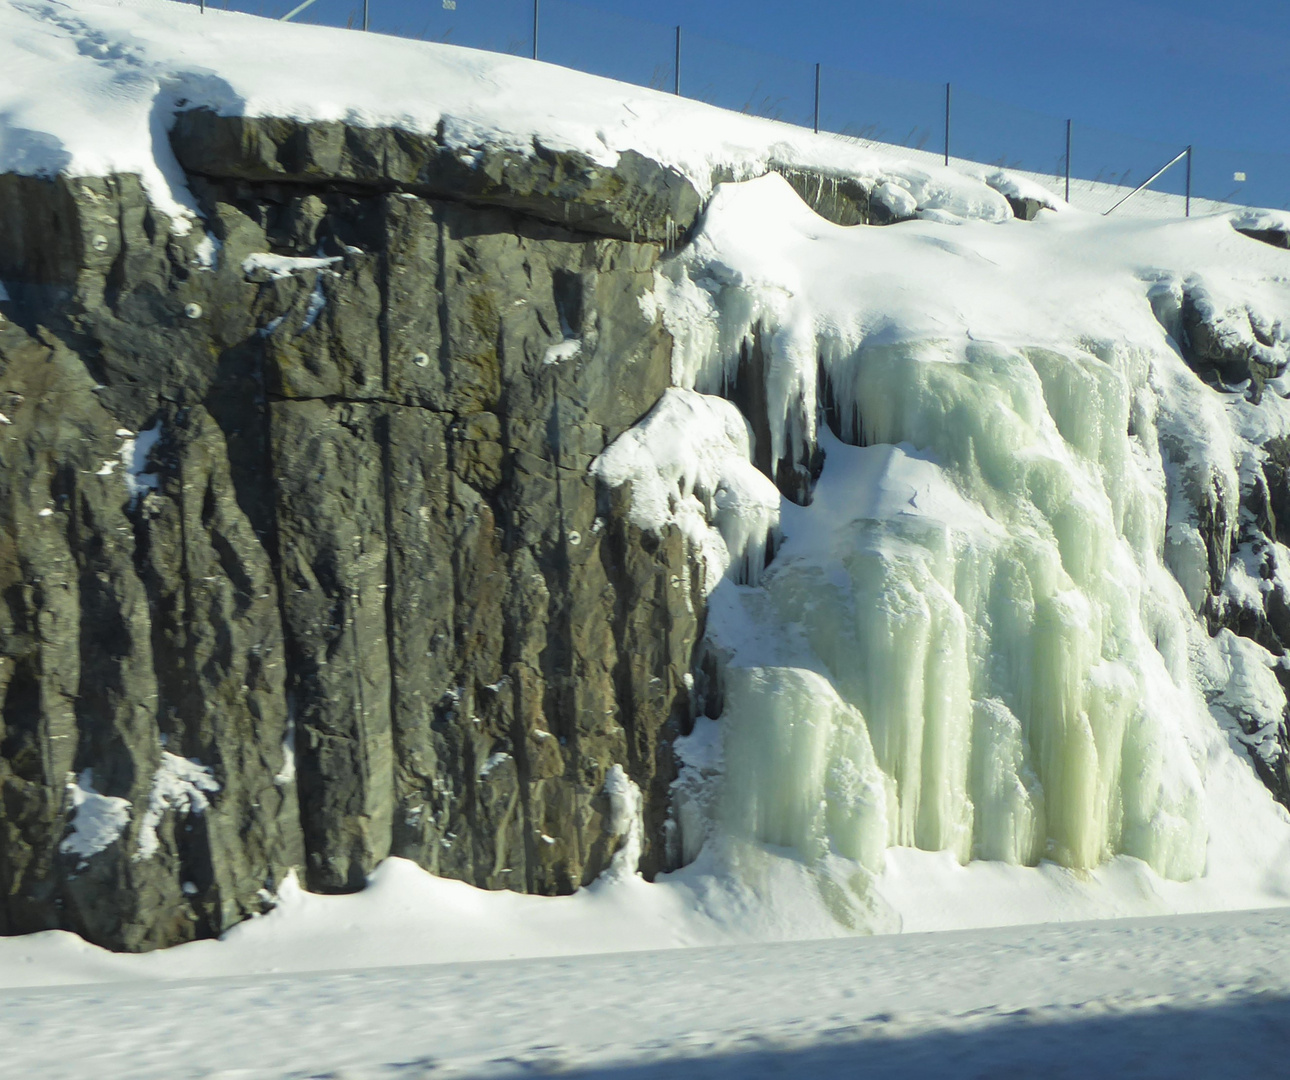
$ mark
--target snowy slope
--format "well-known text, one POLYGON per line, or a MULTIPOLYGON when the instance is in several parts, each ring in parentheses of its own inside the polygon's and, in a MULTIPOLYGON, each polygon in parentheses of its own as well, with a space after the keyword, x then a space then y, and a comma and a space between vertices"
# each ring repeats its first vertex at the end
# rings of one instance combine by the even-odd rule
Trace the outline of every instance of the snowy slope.
MULTIPOLYGON (((812 215, 777 177, 718 187, 696 243, 659 278, 654 304, 678 337, 675 383, 662 409, 597 463, 605 480, 641 485, 640 513, 680 524, 708 552, 714 634, 730 671, 743 671, 748 739, 734 746, 743 777, 723 789, 724 728, 704 721, 687 744, 679 839, 698 861, 652 886, 628 874, 564 899, 481 894, 391 859, 360 897, 313 897, 288 887, 277 910, 227 936, 151 957, 112 957, 59 933, 0 943, 0 984, 15 985, 552 955, 847 935, 860 930, 938 929, 1290 904, 1290 820, 1257 781, 1241 748, 1204 704, 1202 683, 1226 663, 1193 614, 1186 590, 1186 543, 1165 564, 1165 529, 1192 525, 1169 517, 1176 479, 1190 467, 1235 480, 1259 432, 1290 432, 1290 416, 1275 384, 1256 413, 1240 395, 1216 396, 1186 370, 1155 311, 1195 278, 1273 315, 1290 310, 1290 255, 1237 235, 1224 216, 1162 222, 1061 210, 1028 224, 1012 220, 1003 197, 977 175, 534 62, 423 43, 296 26, 152 0, 0 0, 0 171, 142 174, 154 199, 184 221, 195 215, 164 135, 175 109, 204 105, 218 110, 438 130, 462 147, 481 140, 579 149, 605 162, 632 148, 679 168, 710 193, 714 168, 756 177, 770 160, 842 169, 904 191, 923 219, 884 229, 840 229, 812 215), (1046 860, 1036 799, 1002 711, 982 715, 990 768, 976 769, 964 733, 946 761, 956 801, 921 821, 889 793, 881 746, 833 752, 832 732, 856 733, 885 709, 844 677, 864 654, 831 597, 852 595, 898 545, 912 582, 938 599, 958 682, 942 689, 960 712, 998 638, 956 580, 955 565, 997 575, 1028 528, 1061 591, 1088 606, 1119 651, 1079 668, 1080 693, 1124 689, 1144 708, 1102 712, 1145 737, 1136 773, 1084 760, 1077 774, 1112 805, 1136 807, 1135 832, 1102 819, 1046 860), (720 395, 740 346, 759 323, 772 342, 778 449, 816 436, 828 455, 811 508, 782 501, 749 463, 749 442, 720 395), (877 425, 861 448, 812 429, 818 356, 824 355, 837 392, 877 425), (845 813, 821 826, 812 814, 840 761, 859 778, 845 813), (960 450, 968 443, 1007 470, 1029 454, 1033 488, 984 475, 960 450), (1102 560, 1082 579, 1065 566, 1059 526, 1102 560), (828 726, 829 738, 787 747, 775 742, 777 722, 828 726), (1192 458, 1166 464, 1144 431, 1187 441, 1192 458), (784 541, 763 580, 761 550, 769 532, 784 541), (1042 363, 1068 383, 1059 402, 1039 377, 1042 363), (967 804, 997 823, 974 840, 967 804), (837 657, 806 626, 855 651, 837 657), (1008 430, 1026 431, 1031 443, 996 446, 1008 430), (903 401, 905 411, 874 409, 874 401, 903 401), (1064 499, 1081 513, 1059 521, 1064 499)), ((1255 656, 1249 705, 1268 681, 1255 656)), ((889 657, 923 646, 912 636, 889 657)))
MULTIPOLYGON (((7 77, 0 89, 0 171, 102 175, 115 171, 140 173, 157 204, 179 215, 192 204, 164 136, 175 109, 205 106, 230 114, 336 120, 371 126, 393 125, 420 132, 442 131, 450 144, 467 146, 482 139, 526 148, 535 137, 548 147, 580 150, 605 163, 630 148, 678 168, 706 193, 717 165, 746 176, 763 173, 767 161, 834 169, 912 190, 922 205, 995 218, 1008 212, 994 188, 1058 202, 1059 186, 1053 177, 1012 173, 955 158, 947 169, 934 153, 805 130, 538 62, 444 45, 293 24, 164 0, 5 0, 0 5, 0 41, 7 77)), ((1116 213, 1126 216, 1181 217, 1182 199, 1148 191, 1116 213)), ((1119 200, 1123 190, 1091 181, 1074 181, 1071 198, 1076 207, 1100 212, 1119 200)), ((1233 209, 1217 203, 1193 200, 1196 214, 1233 209)))
POLYGON ((7 75, 0 89, 0 171, 102 175, 115 171, 140 173, 154 201, 176 214, 192 204, 164 135, 177 108, 209 107, 223 113, 344 121, 365 126, 391 125, 426 134, 438 131, 449 145, 467 147, 482 141, 530 150, 535 139, 550 148, 581 151, 608 165, 630 148, 680 170, 706 193, 718 165, 743 175, 764 173, 767 161, 828 167, 913 190, 919 204, 998 221, 1010 213, 1001 194, 955 170, 903 161, 859 144, 539 62, 444 45, 279 22, 160 0, 1 0, 0 53, 7 75))
POLYGON ((6 1069, 16 1077, 146 1080, 182 1076, 282 1078, 329 1077, 367 1080, 547 1075, 660 1077, 1046 1076, 1277 1076, 1290 1050, 1290 915, 1279 912, 1120 922, 577 958, 152 983, 132 982, 0 994, 0 1032, 6 1069))

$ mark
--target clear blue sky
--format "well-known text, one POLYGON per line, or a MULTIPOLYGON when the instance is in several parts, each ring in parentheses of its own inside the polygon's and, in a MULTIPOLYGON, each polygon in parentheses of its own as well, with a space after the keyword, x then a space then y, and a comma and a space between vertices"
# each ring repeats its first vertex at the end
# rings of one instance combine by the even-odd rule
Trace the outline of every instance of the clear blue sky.
MULTIPOLYGON (((1185 144, 1197 143, 1197 191, 1278 205, 1290 204, 1290 2, 1286 0, 946 0, 652 0, 542 0, 541 56, 545 59, 671 89, 672 25, 683 26, 682 91, 691 96, 810 123, 814 62, 824 64, 823 125, 939 149, 943 143, 943 92, 933 84, 954 83, 954 150, 975 158, 1056 172, 1064 167, 1064 118, 1076 121, 1075 174, 1110 178, 1127 171, 1136 183, 1185 144), (702 39, 719 39, 793 61, 781 65, 721 50, 702 39), (1035 111, 1043 116, 1012 115, 974 98, 974 94, 1035 111), (1249 172, 1249 185, 1238 195, 1233 172, 1249 172), (842 68, 884 77, 866 82, 846 75, 842 68), (1091 129, 1106 129, 1149 141, 1119 140, 1091 129), (901 87, 898 78, 925 84, 901 87)), ((530 47, 532 0, 454 0, 385 0, 370 0, 374 29, 524 52, 530 47)), ((319 0, 305 19, 341 24, 361 7, 361 0, 319 0)), ((293 0, 230 0, 230 6, 284 12, 293 0)))
MULTIPOLYGON (((798 59, 958 85, 962 88, 1055 115, 1172 142, 1196 142, 1222 147, 1290 152, 1290 2, 1263 0, 1078 0, 1058 4, 1041 0, 827 0, 823 2, 776 0, 654 0, 648 5, 630 0, 581 0, 584 6, 671 23, 798 59)), ((461 6, 488 0, 458 0, 461 6)))

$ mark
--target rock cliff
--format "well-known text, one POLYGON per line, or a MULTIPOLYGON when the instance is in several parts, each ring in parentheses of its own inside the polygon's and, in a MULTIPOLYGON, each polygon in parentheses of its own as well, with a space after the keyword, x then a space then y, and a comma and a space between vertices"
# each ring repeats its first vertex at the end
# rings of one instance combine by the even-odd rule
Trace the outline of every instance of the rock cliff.
POLYGON ((598 489, 587 467, 604 446, 648 410, 669 383, 670 338, 639 303, 665 250, 694 221, 700 198, 680 175, 628 154, 613 170, 561 153, 458 155, 399 132, 235 119, 195 111, 182 117, 172 141, 209 226, 182 236, 151 207, 137 179, 0 178, 0 276, 9 286, 0 327, 0 934, 63 927, 114 949, 145 949, 212 935, 265 906, 293 866, 314 891, 351 891, 389 853, 480 886, 559 894, 589 882, 608 865, 626 829, 605 781, 616 765, 645 793, 642 870, 659 869, 673 736, 689 722, 689 673, 703 615, 682 535, 644 535, 627 521, 627 492, 598 489))

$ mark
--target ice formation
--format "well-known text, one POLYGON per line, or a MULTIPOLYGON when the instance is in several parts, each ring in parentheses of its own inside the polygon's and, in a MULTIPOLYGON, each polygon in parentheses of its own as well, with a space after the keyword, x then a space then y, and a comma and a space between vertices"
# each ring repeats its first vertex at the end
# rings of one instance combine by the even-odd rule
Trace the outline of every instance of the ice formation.
MULTIPOLYGON (((637 504, 655 524, 680 520, 677 507, 714 468, 692 448, 719 442, 724 475, 753 448, 713 433, 737 429, 725 399, 749 378, 762 379, 771 462, 800 468, 823 448, 826 460, 809 506, 780 504, 783 544, 764 574, 726 578, 712 594, 708 636, 720 668, 720 714, 683 743, 676 815, 683 857, 693 858, 710 832, 794 851, 809 861, 840 856, 878 874, 890 846, 951 852, 956 858, 1091 868, 1120 853, 1140 858, 1164 878, 1187 880, 1205 873, 1210 829, 1204 771, 1225 739, 1214 717, 1226 708, 1257 753, 1285 705, 1265 649, 1229 634, 1211 640, 1197 615, 1236 531, 1238 493, 1250 446, 1240 433, 1242 404, 1226 403, 1185 366, 1174 340, 1185 302, 1233 309, 1230 336, 1249 353, 1281 348, 1257 312, 1290 308, 1285 276, 1239 271, 1203 288, 1188 265, 1198 239, 1247 269, 1250 254, 1227 220, 1120 228, 1050 215, 1033 224, 907 224, 843 229, 814 216, 779 176, 719 188, 695 242, 659 272, 655 300, 676 342, 668 410, 687 405, 685 438, 652 439, 655 415, 602 458, 601 477, 635 483, 637 504)), ((719 515, 707 504, 693 506, 684 527, 698 536, 717 527, 719 515)), ((1284 427, 1290 414, 1277 397, 1260 416, 1284 427)))
POLYGON ((619 845, 605 874, 606 882, 628 879, 637 874, 642 848, 643 822, 643 801, 641 792, 619 764, 614 764, 605 776, 604 791, 610 802, 610 832, 619 839, 619 845))

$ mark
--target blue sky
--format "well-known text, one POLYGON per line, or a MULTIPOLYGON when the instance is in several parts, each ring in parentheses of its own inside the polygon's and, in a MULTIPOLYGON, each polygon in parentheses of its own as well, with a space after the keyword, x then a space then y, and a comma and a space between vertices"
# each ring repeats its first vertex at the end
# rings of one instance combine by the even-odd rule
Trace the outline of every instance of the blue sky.
MULTIPOLYGON (((1076 121, 1075 174, 1139 180, 1188 142, 1197 144, 1197 185, 1205 194, 1236 196, 1235 171, 1250 174, 1245 196, 1280 206, 1290 202, 1290 3, 1259 0, 1081 0, 1057 4, 1038 0, 798 0, 576 0, 542 0, 541 54, 543 58, 671 89, 672 25, 683 26, 682 91, 729 107, 747 107, 798 122, 810 122, 814 62, 824 64, 823 125, 941 149, 943 139, 943 82, 955 85, 954 149, 974 158, 1054 171, 1063 167, 1065 117, 1076 121), (724 41, 785 59, 781 64, 719 48, 704 38, 724 41), (1009 111, 985 99, 1033 110, 1034 116, 1009 111), (868 81, 846 74, 847 69, 875 76, 868 81)), ((375 28, 521 52, 529 48, 532 0, 454 0, 381 0, 370 0, 375 28)), ((343 22, 362 0, 319 0, 311 14, 320 22, 343 22)), ((232 6, 285 10, 290 0, 233 0, 232 6)))
POLYGON ((1144 0, 1074 0, 1060 4, 1035 0, 920 0, 827 2, 654 0, 648 6, 631 0, 581 0, 584 6, 672 23, 800 59, 938 82, 950 81, 968 90, 1049 113, 1165 140, 1290 153, 1290 4, 1255 0, 1177 0, 1167 3, 1144 0))

